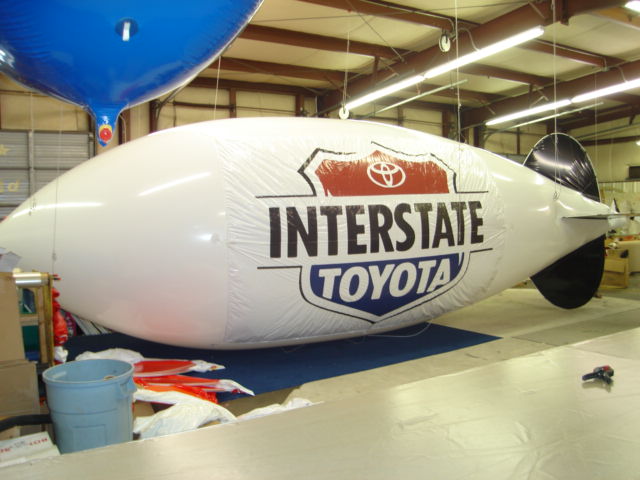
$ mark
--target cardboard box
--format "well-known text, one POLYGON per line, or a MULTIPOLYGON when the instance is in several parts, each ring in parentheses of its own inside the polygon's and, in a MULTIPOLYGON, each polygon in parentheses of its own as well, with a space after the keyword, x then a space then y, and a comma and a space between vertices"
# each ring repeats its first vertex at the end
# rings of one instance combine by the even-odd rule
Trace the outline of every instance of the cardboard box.
POLYGON ((40 432, 8 440, 0 441, 0 468, 2 467, 25 462, 34 459, 60 455, 58 448, 52 442, 47 432, 40 432))
POLYGON ((633 240, 629 241, 622 241, 618 242, 618 251, 628 251, 629 273, 640 272, 640 240, 633 240))
POLYGON ((36 369, 35 363, 30 362, 24 359, 0 362, 0 417, 6 417, 30 414, 39 414, 40 412, 38 387, 36 369))
POLYGON ((0 275, 0 362, 11 360, 23 360, 25 357, 19 313, 17 289, 11 273, 2 272, 0 275))
POLYGON ((621 258, 616 255, 610 255, 605 258, 604 272, 602 277, 601 286, 610 287, 627 288, 629 283, 629 264, 627 258, 621 258))
MULTIPOLYGON (((21 428, 16 426, 6 430, 0 432, 0 441, 15 438, 20 436, 21 432, 21 428)), ((0 420, 4 419, 0 416, 0 420)))
POLYGON ((11 273, 1 272, 0 277, 0 416, 5 417, 27 414, 35 414, 40 413, 37 377, 35 364, 26 360, 23 343, 19 314, 17 289, 11 273))

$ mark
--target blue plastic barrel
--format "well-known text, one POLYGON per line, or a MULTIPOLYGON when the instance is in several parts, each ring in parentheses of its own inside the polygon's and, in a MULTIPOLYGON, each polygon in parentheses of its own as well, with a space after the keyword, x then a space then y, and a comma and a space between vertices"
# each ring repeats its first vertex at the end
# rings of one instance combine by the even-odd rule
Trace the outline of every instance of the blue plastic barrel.
POLYGON ((47 401, 51 414, 56 443, 61 453, 68 453, 132 440, 132 401, 133 393, 136 389, 133 380, 133 366, 125 361, 105 359, 94 359, 66 363, 49 368, 43 374, 43 379, 46 385, 47 401))

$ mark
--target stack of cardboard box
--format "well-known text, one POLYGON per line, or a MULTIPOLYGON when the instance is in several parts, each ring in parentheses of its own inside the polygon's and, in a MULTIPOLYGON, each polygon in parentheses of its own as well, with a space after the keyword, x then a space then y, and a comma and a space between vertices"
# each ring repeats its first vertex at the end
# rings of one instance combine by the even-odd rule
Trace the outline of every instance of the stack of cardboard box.
POLYGON ((626 249, 608 249, 606 258, 605 259, 604 271, 601 283, 601 286, 610 287, 627 288, 629 284, 629 262, 628 258, 624 257, 626 249))
POLYGON ((35 363, 26 360, 24 349, 19 315, 18 296, 12 273, 1 272, 0 277, 0 418, 40 413, 37 377, 35 363))

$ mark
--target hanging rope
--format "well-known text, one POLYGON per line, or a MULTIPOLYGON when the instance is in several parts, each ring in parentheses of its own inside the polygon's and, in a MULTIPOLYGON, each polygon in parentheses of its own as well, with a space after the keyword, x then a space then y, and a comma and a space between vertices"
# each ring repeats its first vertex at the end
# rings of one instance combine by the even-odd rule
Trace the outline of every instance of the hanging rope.
POLYGON ((349 0, 347 2, 351 8, 351 10, 357 14, 360 18, 367 26, 397 57, 401 62, 404 62, 404 58, 372 25, 368 22, 364 15, 355 8, 353 6, 349 0))
MULTIPOLYGON (((554 25, 552 42, 553 48, 552 64, 553 66, 553 102, 557 104, 557 65, 556 61, 557 59, 556 50, 557 46, 555 25, 556 21, 556 5, 555 0, 552 0, 551 4, 552 12, 552 25, 554 25)), ((557 105, 554 109, 555 118, 554 119, 554 156, 554 192, 553 197, 555 201, 559 198, 558 177, 558 132, 557 123, 558 119, 557 112, 557 105)))
MULTIPOLYGON (((60 161, 62 149, 62 135, 63 113, 63 106, 61 102, 59 104, 59 117, 58 142, 58 146, 56 156, 56 168, 55 191, 53 214, 52 237, 52 249, 50 273, 55 275, 55 266, 57 258, 57 230, 59 188, 60 166, 60 161)), ((34 144, 35 142, 35 135, 34 137, 34 144)))
POLYGON ((217 119, 216 118, 217 110, 218 97, 219 85, 220 76, 221 64, 222 57, 221 55, 218 59, 217 71, 216 78, 216 84, 214 97, 214 101, 213 120, 217 119))
POLYGON ((346 104, 347 93, 348 79, 348 59, 350 48, 350 27, 347 32, 347 40, 345 57, 344 78, 343 85, 342 105, 343 109, 346 104))
MULTIPOLYGON (((459 144, 461 144, 461 103, 459 77, 459 67, 456 67, 456 139, 459 144)), ((454 21, 455 37, 456 59, 459 58, 459 41, 458 18, 458 4, 457 0, 455 0, 454 9, 454 21)), ((475 49, 475 46, 472 39, 471 40, 472 44, 475 49)), ((460 149, 459 152, 458 158, 460 155, 460 149)), ((461 145, 458 147, 461 148, 461 145)))

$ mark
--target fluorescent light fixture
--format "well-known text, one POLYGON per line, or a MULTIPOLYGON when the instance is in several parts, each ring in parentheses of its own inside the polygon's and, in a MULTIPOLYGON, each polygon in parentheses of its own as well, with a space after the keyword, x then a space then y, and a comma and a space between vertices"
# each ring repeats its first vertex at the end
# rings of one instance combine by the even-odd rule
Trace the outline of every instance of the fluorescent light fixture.
POLYGON ((546 104, 520 111, 500 117, 495 118, 486 122, 486 125, 493 125, 528 116, 547 111, 552 110, 566 106, 572 102, 568 99, 564 99, 559 101, 548 104, 546 104))
POLYGON ((633 10, 637 12, 640 12, 640 1, 636 0, 632 1, 630 1, 625 4, 625 7, 629 9, 633 10))
POLYGON ((535 27, 480 49, 468 54, 461 56, 456 59, 428 70, 423 74, 425 79, 432 78, 444 73, 454 70, 459 67, 474 62, 523 43, 540 36, 544 33, 543 27, 535 27))
POLYGON ((442 86, 414 96, 398 102, 373 112, 374 113, 381 113, 390 109, 398 107, 405 104, 423 97, 437 93, 443 90, 449 89, 458 86, 467 82, 467 79, 464 79, 448 85, 442 86))
POLYGON ((535 119, 522 123, 512 126, 505 128, 508 130, 513 128, 517 128, 544 121, 574 113, 596 106, 602 105, 603 102, 599 102, 596 104, 574 109, 550 115, 540 118, 535 119))
POLYGON ((351 110, 358 107, 405 88, 421 83, 424 79, 423 75, 416 75, 387 86, 356 99, 345 104, 345 110, 351 110))
POLYGON ((572 103, 577 103, 590 100, 594 98, 601 97, 627 90, 640 87, 640 78, 638 78, 633 80, 625 82, 608 87, 600 89, 573 97, 571 100, 572 103))
POLYGON ((493 125, 522 117, 531 115, 556 108, 560 108, 569 104, 575 104, 591 100, 597 98, 636 88, 640 88, 640 78, 635 79, 575 96, 569 100, 564 100, 543 106, 517 112, 487 121, 485 125, 493 125))
POLYGON ((412 76, 350 101, 344 105, 344 110, 348 111, 405 88, 421 83, 427 78, 431 78, 458 68, 460 66, 471 63, 525 42, 542 35, 544 31, 542 27, 535 27, 465 55, 461 56, 454 60, 430 69, 423 73, 412 76))

